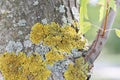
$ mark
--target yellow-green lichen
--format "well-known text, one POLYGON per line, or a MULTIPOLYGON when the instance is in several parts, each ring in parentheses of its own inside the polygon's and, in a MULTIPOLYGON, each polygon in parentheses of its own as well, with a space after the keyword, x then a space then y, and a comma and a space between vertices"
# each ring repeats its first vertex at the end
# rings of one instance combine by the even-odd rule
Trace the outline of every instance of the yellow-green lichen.
POLYGON ((82 57, 75 60, 75 64, 69 64, 68 68, 65 72, 64 74, 65 80, 86 80, 88 76, 87 73, 88 75, 88 63, 85 63, 83 58, 82 57))
POLYGON ((34 55, 30 55, 28 58, 25 53, 22 53, 22 52, 17 55, 14 53, 8 53, 6 52, 0 56, 0 71, 2 72, 2 76, 3 75, 5 80, 47 80, 50 75, 51 71, 46 68, 46 65, 44 61, 42 61, 41 56, 39 54, 35 53, 34 55))
POLYGON ((66 57, 64 55, 53 51, 48 52, 45 56, 46 58, 46 63, 52 65, 56 62, 60 60, 62 60, 66 57))
POLYGON ((43 44, 46 45, 51 46, 54 51, 65 52, 70 53, 70 52, 73 48, 82 49, 84 48, 86 41, 87 40, 82 40, 81 37, 83 35, 78 35, 78 34, 75 29, 70 26, 66 26, 62 27, 58 24, 57 24, 54 22, 50 23, 52 24, 48 24, 42 25, 44 24, 37 23, 33 26, 31 30, 32 30, 30 34, 30 39, 33 43, 38 44, 42 41, 43 41, 43 44))
MULTIPOLYGON (((49 76, 50 78, 51 71, 45 66, 51 65, 55 65, 53 64, 59 61, 59 60, 63 60, 67 57, 63 52, 71 53, 71 51, 73 48, 82 49, 84 48, 86 42, 85 38, 83 41, 82 36, 83 35, 78 35, 78 34, 75 29, 68 25, 69 26, 64 26, 62 27, 54 22, 50 23, 52 24, 46 24, 44 25, 40 23, 36 23, 32 28, 30 34, 30 39, 33 43, 38 44, 43 41, 43 45, 46 45, 50 47, 50 51, 41 56, 40 54, 36 53, 34 53, 28 56, 26 56, 26 54, 22 52, 18 53, 18 55, 14 54, 16 53, 11 53, 5 52, 5 53, 0 55, 0 70, 5 80, 47 80, 49 76), (44 56, 44 60, 42 59, 44 56)), ((66 80, 86 80, 87 76, 88 68, 88 64, 86 63, 84 63, 84 59, 82 58, 80 58, 75 60, 75 64, 74 65, 72 64, 69 65, 67 70, 65 71, 64 76, 66 80)))

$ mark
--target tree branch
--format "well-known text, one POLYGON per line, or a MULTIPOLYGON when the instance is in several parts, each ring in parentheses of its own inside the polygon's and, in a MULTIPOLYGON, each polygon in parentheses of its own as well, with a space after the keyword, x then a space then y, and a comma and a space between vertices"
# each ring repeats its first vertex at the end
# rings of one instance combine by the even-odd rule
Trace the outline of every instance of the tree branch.
POLYGON ((99 55, 102 50, 102 49, 104 46, 109 36, 110 30, 108 29, 111 29, 115 18, 118 10, 118 8, 120 5, 120 0, 116 0, 116 8, 117 8, 115 12, 113 9, 110 9, 110 12, 108 13, 108 17, 106 25, 106 28, 107 32, 106 30, 103 37, 102 33, 103 35, 104 26, 105 18, 103 21, 100 29, 99 30, 95 40, 93 41, 92 45, 91 45, 89 50, 88 51, 86 57, 85 55, 85 60, 91 63, 93 63, 99 55))

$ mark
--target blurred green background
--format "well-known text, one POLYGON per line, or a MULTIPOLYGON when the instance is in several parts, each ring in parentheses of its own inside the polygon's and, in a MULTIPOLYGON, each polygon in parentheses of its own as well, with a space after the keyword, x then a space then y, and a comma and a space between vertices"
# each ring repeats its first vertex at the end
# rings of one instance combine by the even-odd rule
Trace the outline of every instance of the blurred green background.
MULTIPOLYGON (((111 32, 107 42, 102 51, 100 55, 95 62, 94 66, 96 66, 93 69, 92 73, 92 77, 91 80, 120 80, 120 38, 117 37, 114 30, 111 30, 111 32)), ((98 30, 100 28, 101 22, 99 22, 99 13, 100 7, 98 6, 89 5, 88 8, 89 21, 93 24, 91 28, 85 35, 85 36, 88 40, 89 44, 91 44, 93 40, 94 40, 98 30)), ((112 29, 113 29, 117 28, 120 29, 120 7, 118 12, 117 15, 117 16, 113 25, 112 29)))

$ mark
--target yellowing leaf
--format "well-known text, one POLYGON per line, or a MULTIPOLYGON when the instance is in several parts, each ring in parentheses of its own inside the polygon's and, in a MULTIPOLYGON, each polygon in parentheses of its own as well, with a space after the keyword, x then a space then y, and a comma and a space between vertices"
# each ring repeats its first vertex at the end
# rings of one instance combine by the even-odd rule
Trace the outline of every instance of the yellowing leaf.
POLYGON ((104 7, 103 5, 100 9, 99 20, 99 21, 103 21, 102 20, 104 16, 104 7))
POLYGON ((120 39, 120 30, 119 29, 115 29, 116 36, 117 35, 120 39))
POLYGON ((102 20, 105 14, 105 12, 106 0, 100 0, 99 3, 100 5, 101 3, 101 5, 99 13, 99 21, 103 21, 102 20))
POLYGON ((80 10, 80 23, 82 23, 84 19, 83 7, 81 7, 80 10))
POLYGON ((78 34, 82 34, 80 33, 85 34, 91 27, 91 23, 89 22, 83 22, 83 23, 80 27, 80 29, 78 33, 78 34))
POLYGON ((87 5, 89 2, 89 0, 80 0, 80 21, 83 21, 85 17, 85 19, 88 19, 87 9, 87 5))
POLYGON ((78 33, 79 34, 83 34, 87 32, 90 28, 90 23, 87 22, 86 24, 85 19, 89 20, 87 19, 90 19, 88 17, 87 10, 87 6, 89 2, 89 0, 80 0, 80 22, 78 23, 80 23, 79 27, 80 25, 80 29, 78 33), (85 24, 87 25, 84 25, 85 24))

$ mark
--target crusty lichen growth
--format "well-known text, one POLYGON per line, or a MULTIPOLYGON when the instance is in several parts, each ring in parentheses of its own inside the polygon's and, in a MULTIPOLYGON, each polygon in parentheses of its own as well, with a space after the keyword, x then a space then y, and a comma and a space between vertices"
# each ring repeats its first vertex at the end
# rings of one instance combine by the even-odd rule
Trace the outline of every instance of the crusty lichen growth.
POLYGON ((78 35, 78 34, 75 29, 68 25, 69 26, 64 26, 62 27, 58 24, 54 22, 50 23, 52 24, 46 24, 44 25, 40 23, 36 23, 32 28, 31 30, 32 30, 30 34, 30 39, 33 43, 38 44, 42 41, 43 41, 44 45, 48 45, 48 46, 52 47, 53 50, 61 52, 65 52, 70 53, 70 52, 73 48, 82 49, 84 48, 86 41, 87 40, 82 40, 81 36, 83 35, 78 35))
MULTIPOLYGON (((61 70, 66 80, 86 80, 87 76, 88 68, 88 64, 86 63, 84 63, 84 59, 83 58, 75 59, 75 64, 70 64, 71 60, 70 61, 68 57, 72 54, 65 54, 68 53, 72 53, 72 49, 83 49, 85 45, 86 41, 86 39, 84 39, 83 40, 82 35, 78 34, 75 29, 68 25, 66 26, 62 26, 62 27, 54 22, 50 23, 52 24, 45 24, 37 23, 32 27, 30 35, 30 40, 32 41, 31 46, 32 44, 32 43, 40 45, 48 46, 49 48, 48 50, 43 53, 35 53, 31 54, 28 57, 25 53, 21 52, 16 53, 6 52, 5 53, 0 55, 0 70, 5 80, 48 80, 50 77, 52 71, 54 74, 54 70, 51 69, 54 67, 55 67, 58 72, 61 70), (56 64, 63 61, 67 61, 66 62, 62 67, 57 65, 56 64), (50 64, 50 68, 49 66, 50 64), (67 71, 66 69, 67 67, 67 71), (69 64, 71 65, 68 65, 69 64)), ((36 47, 36 52, 39 48, 40 47, 36 47)), ((38 52, 40 52, 39 50, 38 52)), ((12 49, 12 46, 11 47, 12 49)))
POLYGON ((52 65, 56 62, 60 60, 62 60, 66 57, 64 55, 53 51, 48 52, 46 55, 45 53, 46 63, 52 65))
POLYGON ((47 80, 50 75, 51 71, 46 68, 46 65, 44 61, 42 61, 41 56, 39 55, 40 54, 34 53, 34 55, 30 55, 28 58, 25 54, 25 53, 20 52, 17 56, 15 53, 8 53, 6 52, 0 56, 0 71, 1 71, 3 75, 5 80, 47 80))
POLYGON ((82 57, 80 58, 79 58, 75 60, 75 64, 69 64, 68 68, 64 74, 65 80, 86 80, 88 76, 88 63, 85 63, 84 59, 82 57))

